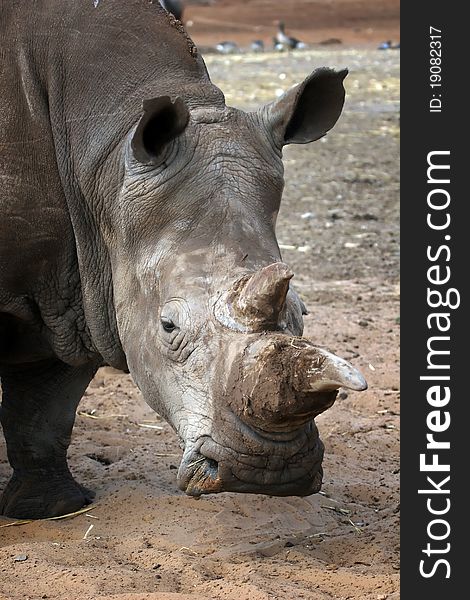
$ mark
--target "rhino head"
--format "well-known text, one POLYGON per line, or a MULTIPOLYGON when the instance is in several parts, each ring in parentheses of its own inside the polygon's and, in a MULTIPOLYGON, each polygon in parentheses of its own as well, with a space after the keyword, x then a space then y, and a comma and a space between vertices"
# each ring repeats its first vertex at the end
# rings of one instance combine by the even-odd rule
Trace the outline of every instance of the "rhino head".
POLYGON ((278 495, 307 495, 318 491, 321 487, 323 447, 313 418, 332 405, 340 386, 363 391, 367 385, 362 375, 344 360, 302 338, 304 306, 291 285, 292 272, 282 261, 274 230, 283 188, 282 146, 289 143, 306 143, 319 139, 337 122, 344 100, 343 80, 347 72, 319 69, 272 104, 250 114, 226 106, 223 101, 207 103, 202 97, 157 98, 144 102, 144 114, 128 139, 124 180, 119 197, 113 234, 117 241, 111 254, 114 299, 119 333, 130 370, 146 401, 174 427, 185 451, 178 473, 178 487, 192 495, 225 491, 251 492, 278 495))

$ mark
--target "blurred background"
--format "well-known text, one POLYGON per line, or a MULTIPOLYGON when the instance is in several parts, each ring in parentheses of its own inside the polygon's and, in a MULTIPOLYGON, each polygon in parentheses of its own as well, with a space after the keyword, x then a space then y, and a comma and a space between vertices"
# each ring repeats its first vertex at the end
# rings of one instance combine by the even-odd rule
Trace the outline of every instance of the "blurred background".
POLYGON ((225 40, 232 41, 241 47, 249 47, 253 40, 261 40, 266 48, 271 47, 278 28, 278 21, 284 22, 287 34, 308 44, 321 44, 333 39, 345 44, 356 44, 376 46, 383 42, 390 41, 397 43, 399 39, 399 0, 166 0, 166 4, 176 6, 179 11, 183 10, 183 21, 197 45, 211 47, 225 40))

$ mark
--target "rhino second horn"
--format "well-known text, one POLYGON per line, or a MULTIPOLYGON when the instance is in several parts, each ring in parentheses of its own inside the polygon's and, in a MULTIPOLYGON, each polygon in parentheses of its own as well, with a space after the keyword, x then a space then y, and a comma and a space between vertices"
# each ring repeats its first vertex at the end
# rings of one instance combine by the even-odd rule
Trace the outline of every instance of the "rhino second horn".
POLYGON ((304 359, 299 367, 302 371, 298 378, 297 386, 304 392, 323 392, 335 390, 341 387, 357 391, 362 391, 367 389, 367 383, 362 374, 347 361, 321 348, 316 348, 315 355, 311 357, 309 365, 304 359))
POLYGON ((232 305, 236 315, 242 317, 244 321, 248 321, 262 328, 276 327, 278 320, 286 301, 290 280, 294 275, 287 265, 281 262, 276 262, 262 268, 251 275, 240 290, 235 292, 232 305))

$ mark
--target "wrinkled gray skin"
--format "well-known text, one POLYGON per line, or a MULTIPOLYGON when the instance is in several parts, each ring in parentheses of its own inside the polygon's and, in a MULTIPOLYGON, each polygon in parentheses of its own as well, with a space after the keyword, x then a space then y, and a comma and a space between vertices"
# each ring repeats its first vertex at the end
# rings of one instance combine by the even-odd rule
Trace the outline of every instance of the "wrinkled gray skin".
POLYGON ((303 304, 289 285, 292 274, 282 262, 274 231, 283 185, 282 146, 316 140, 335 124, 344 102, 343 73, 320 69, 275 102, 249 114, 226 106, 221 91, 210 82, 204 63, 179 23, 155 2, 142 1, 1 1, 0 182, 0 374, 3 391, 1 418, 13 473, 0 501, 0 514, 34 519, 70 512, 91 501, 94 494, 73 480, 65 461, 77 404, 99 365, 130 371, 148 403, 172 424, 185 450, 178 476, 178 486, 191 495, 229 490, 282 495, 312 493, 320 489, 323 450, 313 418, 332 404, 339 386, 364 389, 363 377, 347 363, 301 339, 303 304))

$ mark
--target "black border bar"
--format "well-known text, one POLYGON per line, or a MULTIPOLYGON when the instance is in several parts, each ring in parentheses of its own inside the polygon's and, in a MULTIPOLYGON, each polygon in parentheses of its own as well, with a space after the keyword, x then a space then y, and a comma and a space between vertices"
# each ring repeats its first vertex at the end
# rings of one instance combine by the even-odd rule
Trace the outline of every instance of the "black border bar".
POLYGON ((469 428, 470 383, 466 379, 470 371, 470 317, 468 307, 470 268, 470 231, 465 209, 468 202, 466 179, 470 173, 469 152, 463 145, 469 131, 470 104, 467 69, 470 29, 458 3, 430 1, 401 3, 401 271, 402 275, 401 320, 401 599, 449 600, 467 597, 467 538, 470 533, 470 513, 466 510, 470 495, 466 489, 469 428))

